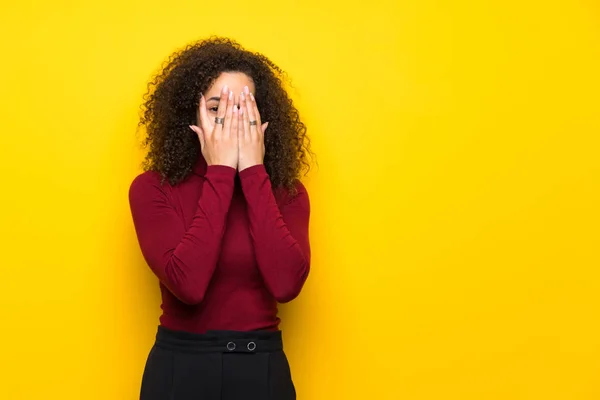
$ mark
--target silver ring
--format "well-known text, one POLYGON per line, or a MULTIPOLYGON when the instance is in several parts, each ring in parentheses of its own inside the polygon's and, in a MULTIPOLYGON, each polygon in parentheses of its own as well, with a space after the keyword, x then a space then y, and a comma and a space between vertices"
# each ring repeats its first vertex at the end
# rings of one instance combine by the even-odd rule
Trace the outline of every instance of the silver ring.
POLYGON ((215 117, 215 123, 218 124, 223 124, 224 122, 224 118, 215 117))
POLYGON ((257 121, 255 120, 251 120, 250 122, 249 120, 249 125, 251 126, 255 126, 257 125, 257 121))

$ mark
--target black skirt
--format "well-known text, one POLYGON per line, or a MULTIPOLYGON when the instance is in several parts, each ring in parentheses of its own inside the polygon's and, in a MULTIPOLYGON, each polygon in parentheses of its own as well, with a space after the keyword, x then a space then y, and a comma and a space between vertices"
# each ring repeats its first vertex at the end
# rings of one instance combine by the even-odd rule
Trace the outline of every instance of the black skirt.
POLYGON ((241 332, 235 331, 210 331, 205 334, 197 334, 172 330, 159 326, 155 342, 148 357, 142 380, 140 400, 296 400, 296 395, 287 358, 283 350, 281 331, 270 332, 266 331, 241 332))

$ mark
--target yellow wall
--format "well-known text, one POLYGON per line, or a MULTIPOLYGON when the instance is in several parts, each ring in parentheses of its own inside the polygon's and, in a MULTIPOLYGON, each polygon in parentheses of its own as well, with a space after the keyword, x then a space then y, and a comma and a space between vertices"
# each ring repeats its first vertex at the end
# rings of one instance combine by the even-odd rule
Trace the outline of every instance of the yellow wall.
POLYGON ((211 33, 230 35, 251 48, 261 50, 290 73, 297 89, 293 94, 310 130, 319 164, 306 181, 312 200, 313 271, 300 299, 282 308, 283 328, 300 400, 341 399, 554 399, 600 399, 600 189, 600 5, 593 1, 510 1, 425 0, 209 2, 117 1, 38 1, 4 3, 0 8, 0 160, 1 182, 0 397, 4 399, 135 399, 146 355, 152 342, 159 311, 158 289, 139 252, 128 210, 127 189, 142 160, 135 135, 138 107, 149 76, 174 48, 211 33))

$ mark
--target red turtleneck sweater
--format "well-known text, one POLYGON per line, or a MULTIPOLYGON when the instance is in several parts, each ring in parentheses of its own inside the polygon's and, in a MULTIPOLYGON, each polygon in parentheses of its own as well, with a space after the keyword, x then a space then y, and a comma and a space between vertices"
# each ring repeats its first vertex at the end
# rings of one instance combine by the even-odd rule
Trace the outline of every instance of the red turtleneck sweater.
POLYGON ((159 279, 162 296, 162 313, 160 324, 170 329, 201 333, 211 330, 278 330, 277 303, 289 302, 298 295, 309 273, 310 253, 308 228, 309 222, 309 200, 305 187, 297 182, 298 194, 293 197, 283 190, 273 191, 264 165, 255 165, 238 173, 234 168, 218 165, 208 166, 201 156, 192 173, 182 182, 172 187, 168 182, 161 184, 159 173, 148 171, 136 177, 130 187, 129 198, 133 220, 142 253, 150 268, 159 279))

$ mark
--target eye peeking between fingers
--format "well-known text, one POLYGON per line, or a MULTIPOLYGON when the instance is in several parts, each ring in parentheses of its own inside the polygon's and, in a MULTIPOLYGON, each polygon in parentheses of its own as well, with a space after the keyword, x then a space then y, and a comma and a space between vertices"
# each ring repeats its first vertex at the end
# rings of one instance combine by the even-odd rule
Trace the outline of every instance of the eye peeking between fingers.
POLYGON ((206 104, 207 112, 210 114, 215 114, 217 113, 220 101, 219 102, 220 98, 216 97, 212 97, 206 100, 206 104))

